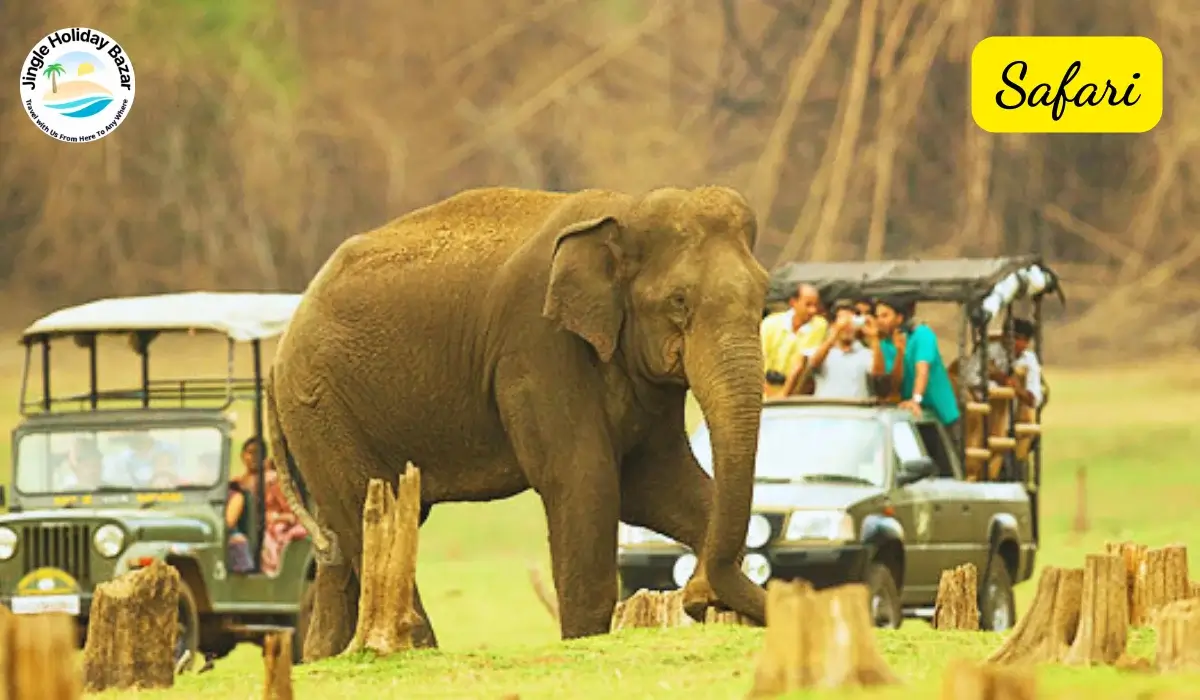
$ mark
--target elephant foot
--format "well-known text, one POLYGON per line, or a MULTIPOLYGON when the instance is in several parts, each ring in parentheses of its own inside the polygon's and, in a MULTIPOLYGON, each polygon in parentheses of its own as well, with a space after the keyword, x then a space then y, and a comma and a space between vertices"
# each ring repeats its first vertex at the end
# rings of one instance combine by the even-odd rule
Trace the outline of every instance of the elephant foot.
POLYGON ((414 646, 419 649, 425 648, 430 649, 438 649, 438 644, 437 639, 432 627, 424 617, 421 617, 419 622, 413 627, 412 634, 412 638, 414 646))
POLYGON ((685 585, 682 596, 682 606, 686 614, 696 622, 704 622, 708 608, 712 607, 722 609, 722 605, 706 579, 701 575, 696 575, 685 585))

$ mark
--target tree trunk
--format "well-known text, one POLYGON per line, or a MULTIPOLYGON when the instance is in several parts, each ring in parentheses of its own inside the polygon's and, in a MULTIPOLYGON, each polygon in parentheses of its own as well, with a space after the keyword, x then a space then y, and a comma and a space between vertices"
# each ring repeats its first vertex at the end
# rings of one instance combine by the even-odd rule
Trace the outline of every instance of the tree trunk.
POLYGON ((291 674, 292 668, 292 633, 289 629, 284 631, 271 633, 266 636, 263 643, 263 650, 265 674, 264 700, 293 700, 293 694, 291 674))
POLYGON ((1129 610, 1129 624, 1133 626, 1140 626, 1143 615, 1136 595, 1139 573, 1146 556, 1147 546, 1133 542, 1105 542, 1105 554, 1121 556, 1125 563, 1127 587, 1127 598, 1129 610))
POLYGON ((368 649, 383 655, 413 648, 412 632, 422 621, 413 606, 420 508, 420 472, 409 462, 404 474, 400 476, 396 493, 384 480, 370 479, 363 514, 363 541, 359 611, 355 635, 343 653, 349 654, 368 649))
POLYGON ((174 681, 174 650, 178 633, 178 610, 181 582, 178 572, 158 559, 147 566, 127 573, 113 580, 96 586, 89 618, 86 644, 83 656, 85 691, 91 693, 112 689, 143 688, 171 688, 174 681))
POLYGON ((750 698, 772 696, 810 688, 833 688, 892 684, 898 681, 875 646, 874 630, 870 619, 868 590, 863 584, 847 584, 815 592, 804 580, 785 582, 776 580, 768 583, 767 627, 750 698))
POLYGON ((980 627, 980 614, 977 601, 978 593, 978 580, 976 567, 969 563, 950 570, 943 571, 940 578, 932 624, 935 629, 977 631, 980 627))
POLYGON ((1173 545, 1161 548, 1147 550, 1140 564, 1134 587, 1134 604, 1140 615, 1132 624, 1139 627, 1152 625, 1154 616, 1162 607, 1175 601, 1187 599, 1191 592, 1188 577, 1187 550, 1183 545, 1173 545))
POLYGON ((1113 664, 1122 656, 1126 648, 1129 617, 1125 562, 1121 556, 1100 554, 1086 556, 1085 563, 1079 625, 1075 639, 1063 662, 1072 665, 1113 664))
POLYGON ((81 697, 81 684, 75 661, 77 633, 74 620, 67 616, 55 614, 15 615, 0 605, 0 667, 6 670, 0 674, 0 700, 75 700, 81 697))
POLYGON ((1041 574, 1035 596, 1029 610, 998 649, 986 660, 990 663, 1009 664, 1055 662, 1063 660, 1075 639, 1079 623, 1084 572, 1080 569, 1066 569, 1048 566, 1041 574))
POLYGON ((962 660, 957 660, 950 664, 943 676, 942 695, 943 700, 1033 700, 1036 696, 1036 679, 1031 669, 1025 668, 1019 670, 986 664, 978 665, 962 660))
POLYGON ((1156 618, 1155 624, 1157 641, 1156 666, 1159 671, 1177 671, 1192 672, 1200 670, 1200 599, 1190 599, 1173 602, 1163 607, 1156 618))

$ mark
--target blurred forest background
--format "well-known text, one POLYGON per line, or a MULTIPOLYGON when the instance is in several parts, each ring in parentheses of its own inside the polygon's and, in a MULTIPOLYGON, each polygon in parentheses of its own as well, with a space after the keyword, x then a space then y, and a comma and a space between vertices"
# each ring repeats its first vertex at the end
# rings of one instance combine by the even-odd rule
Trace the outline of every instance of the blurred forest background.
POLYGON ((1131 327, 1143 354, 1200 344, 1200 186, 1200 92, 1198 88, 1200 9, 1174 0, 693 0, 361 0, 343 5, 275 0, 11 0, 0 7, 0 62, 15 73, 33 43, 49 31, 72 25, 96 27, 120 40, 136 67, 137 97, 129 117, 114 134, 87 146, 58 143, 31 126, 14 89, 0 90, 0 281, 5 327, 16 327, 58 305, 103 296, 195 288, 299 290, 343 238, 468 187, 498 184, 566 190, 603 186, 636 191, 664 184, 728 183, 748 193, 765 230, 757 253, 768 269, 785 260, 1044 253, 1067 282, 1068 307, 1056 316, 1055 348, 1100 352, 1129 349, 1131 327), (1156 40, 1166 57, 1166 108, 1159 127, 1143 135, 990 135, 973 125, 968 104, 969 55, 974 43, 990 34, 1146 35, 1156 40))

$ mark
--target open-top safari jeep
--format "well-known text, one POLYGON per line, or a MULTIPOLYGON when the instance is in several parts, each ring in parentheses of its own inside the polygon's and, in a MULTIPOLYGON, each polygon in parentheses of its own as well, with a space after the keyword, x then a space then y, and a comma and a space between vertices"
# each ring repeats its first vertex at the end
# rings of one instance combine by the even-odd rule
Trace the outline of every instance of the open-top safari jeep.
MULTIPOLYGON (((1016 620, 1012 586, 1031 577, 1039 541, 1038 492, 1041 479, 1040 408, 1030 423, 1007 421, 990 427, 987 420, 1014 407, 1014 391, 1007 387, 988 387, 986 372, 979 382, 967 382, 967 348, 984 361, 990 325, 1004 327, 1015 301, 1029 301, 1038 332, 1034 347, 1041 357, 1041 297, 1058 289, 1055 277, 1034 257, 1004 259, 791 264, 774 271, 767 310, 783 309, 792 291, 802 282, 816 285, 824 300, 871 298, 900 294, 918 302, 918 313, 931 301, 957 305, 959 362, 956 386, 962 415, 957 436, 927 413, 919 417, 884 401, 842 401, 798 395, 764 401, 756 468, 756 483, 742 569, 762 586, 772 579, 805 579, 818 588, 853 581, 867 583, 877 626, 898 627, 904 617, 931 617, 942 571, 972 562, 979 573, 978 601, 983 629, 1002 631, 1016 620), (1004 468, 990 471, 983 467, 997 458, 1004 468)), ((696 567, 696 557, 687 547, 653 531, 620 525, 619 566, 623 598, 642 588, 666 590, 684 586, 696 567)), ((711 475, 711 446, 703 420, 689 436, 698 461, 711 475)))
POLYGON ((158 559, 177 569, 182 579, 177 658, 187 651, 221 657, 242 641, 261 643, 263 634, 281 626, 295 626, 300 640, 307 624, 307 590, 316 568, 308 538, 286 544, 274 574, 263 573, 261 562, 265 517, 262 450, 257 450, 257 497, 246 499, 252 530, 246 534, 256 564, 250 573, 227 571, 227 530, 224 517, 231 464, 241 447, 233 442, 235 401, 251 402, 254 434, 263 435, 262 342, 283 333, 299 300, 298 295, 245 293, 186 293, 102 300, 57 311, 33 323, 21 336, 27 352, 21 394, 21 420, 12 433, 12 471, 7 514, 0 516, 0 601, 15 613, 63 612, 76 616, 83 636, 95 586, 158 559), (187 343, 197 333, 226 336, 227 372, 224 378, 151 380, 150 346, 158 338, 173 335, 187 343), (115 390, 99 389, 98 340, 115 336, 129 338, 131 368, 140 357, 140 387, 115 390), (54 395, 55 378, 67 379, 51 362, 51 345, 68 338, 88 352, 88 391, 67 395, 54 395), (236 349, 250 345, 252 378, 234 377, 236 349), (31 369, 40 355, 41 397, 28 399, 31 369))

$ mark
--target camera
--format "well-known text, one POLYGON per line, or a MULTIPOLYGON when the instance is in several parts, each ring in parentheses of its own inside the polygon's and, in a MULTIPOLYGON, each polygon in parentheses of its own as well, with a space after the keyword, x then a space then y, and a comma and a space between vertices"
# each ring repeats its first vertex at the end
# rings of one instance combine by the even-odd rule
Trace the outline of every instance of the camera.
POLYGON ((765 379, 768 384, 774 386, 780 386, 786 383, 787 377, 782 373, 775 370, 770 370, 765 373, 765 379))
POLYGON ((865 325, 866 321, 865 317, 861 315, 855 315, 852 320, 852 326, 855 328, 861 328, 865 325))

